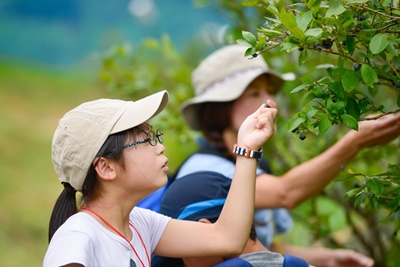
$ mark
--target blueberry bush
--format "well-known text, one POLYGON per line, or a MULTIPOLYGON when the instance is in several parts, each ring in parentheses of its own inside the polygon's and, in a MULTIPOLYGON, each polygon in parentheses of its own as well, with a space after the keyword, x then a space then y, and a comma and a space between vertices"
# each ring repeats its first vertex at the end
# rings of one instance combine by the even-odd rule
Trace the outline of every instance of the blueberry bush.
MULTIPOLYGON (((400 111, 400 65, 399 51, 400 16, 399 1, 329 0, 293 1, 269 0, 195 0, 194 4, 200 8, 210 8, 230 21, 222 40, 207 43, 202 35, 179 48, 166 36, 156 39, 147 39, 139 44, 118 44, 104 55, 100 77, 110 90, 116 91, 126 98, 136 98, 164 89, 170 92, 170 103, 154 124, 169 131, 166 137, 172 169, 197 147, 195 140, 198 134, 190 131, 181 118, 178 108, 183 101, 193 96, 190 80, 191 72, 205 55, 224 44, 236 42, 248 47, 244 56, 250 58, 263 56, 273 70, 283 73, 294 73, 297 78, 293 81, 287 82, 277 98, 280 112, 277 135, 264 148, 265 154, 274 156, 269 158, 274 171, 278 175, 322 152, 349 130, 357 130, 359 121, 377 119, 400 111)), ((364 150, 348 165, 342 166, 340 175, 324 191, 293 210, 292 214, 300 227, 291 241, 300 245, 322 245, 335 248, 347 247, 361 251, 375 259, 377 266, 396 266, 399 261, 400 237, 397 233, 400 227, 400 191, 399 138, 388 145, 364 150)))

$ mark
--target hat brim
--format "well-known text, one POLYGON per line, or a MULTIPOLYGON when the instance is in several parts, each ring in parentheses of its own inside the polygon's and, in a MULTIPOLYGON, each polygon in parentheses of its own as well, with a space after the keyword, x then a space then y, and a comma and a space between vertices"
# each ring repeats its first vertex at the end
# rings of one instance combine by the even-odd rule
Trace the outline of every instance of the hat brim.
POLYGON ((274 91, 270 93, 274 94, 280 90, 285 80, 278 74, 270 70, 260 69, 259 71, 255 71, 251 73, 236 79, 231 79, 200 95, 186 101, 182 105, 181 109, 181 113, 186 123, 194 130, 201 130, 201 126, 198 119, 199 118, 198 114, 199 112, 200 104, 208 102, 227 102, 232 101, 240 97, 251 82, 259 76, 263 74, 267 75, 270 82, 274 91))
POLYGON ((130 103, 127 108, 115 124, 112 129, 110 133, 111 134, 117 133, 134 127, 150 119, 160 113, 166 106, 168 102, 169 96, 167 91, 164 90, 134 102, 130 103))

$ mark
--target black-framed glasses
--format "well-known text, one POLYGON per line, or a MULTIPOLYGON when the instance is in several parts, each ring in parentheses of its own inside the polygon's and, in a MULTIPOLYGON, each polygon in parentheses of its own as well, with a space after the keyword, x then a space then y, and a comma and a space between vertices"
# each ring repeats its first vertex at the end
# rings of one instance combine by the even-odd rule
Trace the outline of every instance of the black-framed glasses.
POLYGON ((123 148, 127 148, 140 144, 148 142, 152 146, 156 146, 159 141, 160 144, 164 143, 163 134, 159 128, 156 132, 152 131, 151 130, 148 134, 147 132, 147 138, 125 145, 123 148), (158 142, 157 141, 158 139, 158 142))

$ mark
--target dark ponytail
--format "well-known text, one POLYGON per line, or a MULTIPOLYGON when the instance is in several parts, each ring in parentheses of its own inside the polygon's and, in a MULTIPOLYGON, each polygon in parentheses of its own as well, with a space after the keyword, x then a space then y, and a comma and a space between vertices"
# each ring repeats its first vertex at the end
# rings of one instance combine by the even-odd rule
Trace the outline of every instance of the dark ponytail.
POLYGON ((63 183, 64 189, 58 198, 53 209, 50 220, 49 227, 49 233, 48 240, 49 242, 56 231, 69 217, 76 213, 77 213, 76 192, 69 183, 63 183))
MULTIPOLYGON (((75 189, 68 183, 61 183, 64 185, 64 189, 58 198, 52 212, 49 225, 49 242, 59 227, 71 216, 78 212, 81 206, 95 199, 100 195, 101 189, 98 183, 96 170, 95 169, 95 164, 91 164, 89 168, 83 184, 81 197, 79 200, 79 206, 77 199, 75 189)), ((129 130, 110 135, 106 140, 98 152, 95 158, 99 158, 102 157, 117 161, 124 169, 123 152, 123 148, 128 139, 129 140, 136 141, 136 137, 140 134, 144 132, 148 133, 151 129, 151 127, 147 122, 129 130)))

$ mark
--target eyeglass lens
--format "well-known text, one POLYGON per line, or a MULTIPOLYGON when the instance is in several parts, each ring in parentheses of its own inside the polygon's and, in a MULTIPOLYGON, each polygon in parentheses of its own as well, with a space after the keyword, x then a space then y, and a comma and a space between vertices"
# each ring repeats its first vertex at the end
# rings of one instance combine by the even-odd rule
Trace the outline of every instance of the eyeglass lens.
POLYGON ((164 140, 163 139, 163 133, 158 129, 156 132, 156 134, 154 131, 150 131, 148 134, 148 138, 150 145, 155 146, 157 143, 157 139, 159 143, 162 144, 164 140))

